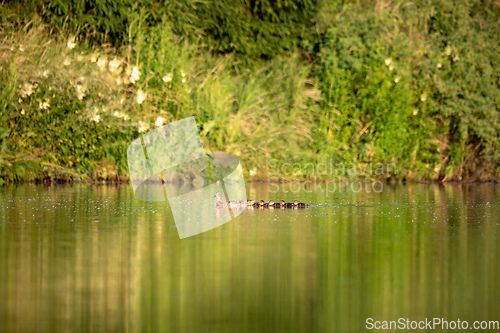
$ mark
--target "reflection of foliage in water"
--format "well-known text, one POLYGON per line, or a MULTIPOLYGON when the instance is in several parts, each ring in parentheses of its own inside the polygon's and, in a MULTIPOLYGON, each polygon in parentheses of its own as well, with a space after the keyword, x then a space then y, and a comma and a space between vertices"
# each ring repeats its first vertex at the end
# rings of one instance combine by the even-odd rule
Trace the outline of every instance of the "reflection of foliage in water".
POLYGON ((500 231, 498 223, 499 186, 479 185, 453 186, 387 186, 381 194, 340 191, 333 196, 310 191, 270 193, 271 187, 256 185, 249 188, 252 198, 293 200, 298 197, 308 202, 351 206, 325 209, 314 208, 307 211, 255 210, 246 212, 233 222, 192 238, 180 240, 172 218, 164 203, 138 202, 129 186, 8 186, 0 191, 0 310, 0 321, 4 331, 67 331, 89 331, 105 326, 107 331, 204 332, 209 327, 221 332, 268 332, 270 327, 279 332, 359 332, 367 318, 394 319, 402 317, 418 320, 443 311, 450 320, 495 320, 500 306, 500 288, 496 282, 500 273, 500 231))

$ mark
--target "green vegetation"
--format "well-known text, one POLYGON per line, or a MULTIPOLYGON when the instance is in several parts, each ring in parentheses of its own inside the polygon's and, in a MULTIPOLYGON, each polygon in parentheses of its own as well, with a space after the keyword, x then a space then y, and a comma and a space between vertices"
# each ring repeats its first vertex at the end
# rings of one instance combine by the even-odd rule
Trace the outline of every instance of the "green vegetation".
MULTIPOLYGON (((316 164, 325 162, 377 166, 390 164, 398 167, 383 175, 366 172, 318 175, 325 178, 343 177, 372 179, 380 177, 396 180, 493 180, 500 175, 500 24, 500 6, 493 1, 464 1, 443 0, 391 3, 306 0, 222 1, 213 0, 147 1, 139 5, 130 0, 84 1, 27 0, 0 6, 1 27, 0 82, 0 182, 43 179, 127 179, 126 148, 139 134, 162 124, 195 115, 207 154, 222 151, 239 157, 251 179, 267 179, 271 159, 278 163, 316 164)), ((287 179, 304 179, 315 176, 308 167, 282 176, 287 179)))

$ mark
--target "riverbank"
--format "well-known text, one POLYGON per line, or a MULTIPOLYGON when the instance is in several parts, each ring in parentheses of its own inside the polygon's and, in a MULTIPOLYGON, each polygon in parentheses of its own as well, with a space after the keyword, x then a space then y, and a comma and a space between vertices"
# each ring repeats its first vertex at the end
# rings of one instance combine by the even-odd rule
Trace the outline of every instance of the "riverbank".
MULTIPOLYGON (((69 8, 5 5, 1 7, 0 100, 0 184, 25 181, 124 180, 128 178, 127 149, 130 143, 145 132, 174 121, 194 116, 207 155, 220 151, 239 157, 248 180, 267 180, 274 176, 288 180, 308 180, 319 174, 306 166, 319 166, 326 160, 335 165, 355 166, 355 172, 328 172, 319 178, 343 177, 349 180, 387 180, 396 182, 497 181, 500 177, 500 89, 498 27, 499 9, 492 4, 477 5, 464 3, 449 7, 447 0, 431 5, 423 2, 381 6, 368 3, 353 5, 319 4, 304 17, 297 17, 286 8, 280 13, 291 20, 269 24, 294 32, 280 36, 278 31, 260 33, 261 38, 278 39, 283 43, 255 45, 254 30, 237 26, 255 22, 225 22, 221 29, 251 34, 232 36, 233 42, 227 44, 204 25, 195 33, 182 27, 184 16, 174 17, 176 12, 160 6, 154 19, 145 11, 124 8, 123 16, 103 18, 124 23, 123 32, 114 34, 111 23, 107 28, 109 40, 99 34, 100 25, 79 25, 78 18, 89 18, 88 13, 66 13, 71 24, 63 24, 55 13, 69 8), (394 169, 376 173, 377 165, 396 165, 394 169), (303 29, 299 37, 291 26, 303 29), (372 171, 364 170, 367 165, 374 166, 372 171)), ((193 11, 201 25, 221 21, 216 17, 203 17, 204 13, 193 11)), ((266 16, 256 14, 255 21, 267 26, 266 16)), ((224 4, 219 15, 229 15, 229 4, 224 4)))
MULTIPOLYGON (((244 182, 251 184, 297 184, 311 186, 320 186, 330 184, 337 184, 344 186, 356 183, 370 184, 399 185, 411 184, 420 185, 461 185, 484 184, 500 184, 500 179, 476 180, 448 181, 446 180, 442 181, 422 180, 418 181, 394 180, 350 180, 346 178, 344 179, 319 179, 297 180, 286 180, 284 179, 271 181, 267 180, 247 180, 244 182)), ((3 186, 29 184, 38 185, 42 184, 50 186, 55 185, 73 185, 77 184, 110 185, 130 185, 130 180, 124 177, 120 180, 110 179, 91 180, 63 179, 45 179, 39 180, 23 181, 12 183, 6 182, 1 185, 3 186)), ((154 182, 151 184, 180 184, 173 181, 167 181, 165 182, 154 182)))

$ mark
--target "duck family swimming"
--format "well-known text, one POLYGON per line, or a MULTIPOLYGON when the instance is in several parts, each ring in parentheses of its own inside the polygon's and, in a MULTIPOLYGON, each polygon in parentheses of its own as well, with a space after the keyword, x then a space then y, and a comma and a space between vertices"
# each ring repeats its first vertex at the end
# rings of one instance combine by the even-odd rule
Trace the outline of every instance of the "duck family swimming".
POLYGON ((222 196, 218 191, 214 196, 217 201, 216 205, 219 207, 242 208, 250 207, 261 208, 305 208, 309 206, 308 204, 304 203, 300 203, 296 200, 291 203, 288 203, 283 200, 275 203, 273 200, 266 202, 263 199, 257 202, 253 200, 234 200, 227 202, 222 201, 222 196))

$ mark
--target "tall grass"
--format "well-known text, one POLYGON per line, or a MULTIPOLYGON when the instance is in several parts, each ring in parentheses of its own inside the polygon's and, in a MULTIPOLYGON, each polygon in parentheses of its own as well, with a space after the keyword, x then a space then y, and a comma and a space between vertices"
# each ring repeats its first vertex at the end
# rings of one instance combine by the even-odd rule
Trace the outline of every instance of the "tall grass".
POLYGON ((115 51, 106 48, 90 49, 71 36, 59 35, 55 38, 48 33, 48 28, 35 18, 18 29, 4 25, 2 31, 2 51, 0 55, 0 83, 3 93, 0 98, 0 128, 3 133, 9 133, 2 140, 2 157, 0 161, 0 173, 3 179, 15 180, 49 178, 55 177, 59 178, 112 177, 123 171, 124 163, 124 151, 123 143, 132 138, 135 126, 133 119, 137 118, 132 97, 137 87, 121 83, 129 78, 123 71, 128 65, 115 51))
POLYGON ((313 113, 309 109, 320 94, 312 81, 307 79, 309 68, 301 64, 298 56, 279 58, 256 71, 242 71, 235 75, 232 67, 236 63, 231 57, 219 58, 197 52, 197 46, 179 42, 166 25, 160 25, 149 31, 140 28, 140 18, 131 27, 130 35, 131 43, 119 50, 104 47, 92 48, 70 36, 48 34, 46 26, 35 19, 19 30, 4 26, 4 49, 0 59, 2 66, 2 90, 10 93, 1 96, 3 131, 8 134, 4 136, 0 172, 3 179, 16 180, 89 178, 116 179, 127 175, 126 162, 126 147, 141 133, 175 120, 195 115, 208 155, 220 150, 238 156, 257 178, 266 178, 267 159, 278 157, 284 159, 301 158, 309 154, 308 148, 312 142, 313 113))

